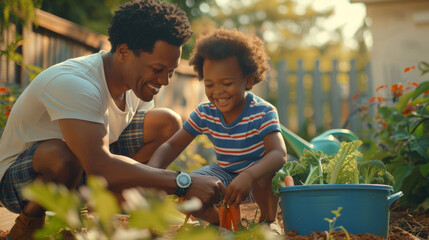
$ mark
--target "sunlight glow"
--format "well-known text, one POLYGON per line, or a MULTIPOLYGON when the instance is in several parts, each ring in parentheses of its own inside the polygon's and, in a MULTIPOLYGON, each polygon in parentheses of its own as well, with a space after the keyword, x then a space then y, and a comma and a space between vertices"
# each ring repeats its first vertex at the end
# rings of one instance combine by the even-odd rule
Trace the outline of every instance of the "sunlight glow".
MULTIPOLYGON (((295 10, 296 13, 300 14, 304 14, 307 7, 311 6, 316 11, 321 11, 333 8, 335 13, 330 17, 319 22, 318 25, 327 30, 333 30, 337 28, 341 29, 342 34, 344 38, 346 46, 352 48, 356 47, 356 43, 354 36, 359 28, 365 20, 366 12, 364 3, 355 3, 351 4, 349 0, 295 0, 297 4, 295 10)), ((230 12, 230 8, 236 8, 240 6, 246 6, 259 0, 243 0, 239 1, 223 0, 215 0, 224 13, 230 12)), ((330 39, 322 33, 315 36, 317 42, 323 44, 330 39)), ((279 5, 278 9, 279 13, 285 14, 288 10, 286 6, 282 4, 285 0, 277 0, 279 5)), ((268 41, 273 38, 274 33, 267 33, 267 38, 263 38, 268 41)), ((372 43, 371 37, 367 35, 364 35, 366 43, 372 43)), ((240 19, 240 23, 246 23, 248 16, 240 19)), ((256 15, 259 20, 263 14, 257 13, 256 15)))

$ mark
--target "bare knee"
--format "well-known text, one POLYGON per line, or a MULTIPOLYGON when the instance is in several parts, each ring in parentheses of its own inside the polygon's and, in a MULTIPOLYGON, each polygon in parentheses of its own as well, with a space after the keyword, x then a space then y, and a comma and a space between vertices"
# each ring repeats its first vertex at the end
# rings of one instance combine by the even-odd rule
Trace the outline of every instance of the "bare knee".
POLYGON ((255 182, 254 187, 263 189, 268 190, 267 187, 270 189, 271 189, 272 181, 272 177, 273 179, 274 175, 270 175, 268 176, 267 176, 263 178, 262 178, 255 182))
POLYGON ((75 156, 70 150, 65 143, 65 142, 59 139, 52 139, 40 143, 35 152, 33 156, 33 166, 36 172, 40 174, 43 180, 55 182, 63 184, 69 187, 73 187, 76 183, 81 178, 83 170, 79 162, 75 156))
POLYGON ((179 114, 170 109, 166 108, 159 108, 148 111, 145 117, 144 124, 144 137, 148 140, 159 140, 163 142, 170 138, 173 135, 180 129, 182 124, 182 120, 179 114))

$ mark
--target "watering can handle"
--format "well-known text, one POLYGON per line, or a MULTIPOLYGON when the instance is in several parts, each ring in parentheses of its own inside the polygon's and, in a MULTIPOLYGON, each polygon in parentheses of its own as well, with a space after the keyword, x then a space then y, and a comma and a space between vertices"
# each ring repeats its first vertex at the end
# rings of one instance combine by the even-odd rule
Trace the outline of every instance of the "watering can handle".
POLYGON ((332 129, 326 131, 320 135, 314 138, 315 139, 322 139, 327 137, 331 135, 335 135, 345 137, 347 137, 349 141, 359 140, 358 139, 358 137, 351 131, 347 129, 332 129))
POLYGON ((403 196, 403 192, 401 191, 398 192, 389 196, 388 197, 388 205, 390 208, 390 205, 398 199, 403 196))

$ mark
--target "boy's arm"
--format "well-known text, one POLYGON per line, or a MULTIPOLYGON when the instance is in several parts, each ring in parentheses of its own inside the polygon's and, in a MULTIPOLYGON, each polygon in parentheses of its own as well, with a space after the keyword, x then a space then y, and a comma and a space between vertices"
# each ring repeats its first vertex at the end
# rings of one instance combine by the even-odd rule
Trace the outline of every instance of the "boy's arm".
POLYGON ((153 167, 166 169, 179 155, 192 141, 195 137, 189 133, 183 128, 182 128, 177 132, 168 140, 157 149, 152 156, 147 165, 153 167))
POLYGON ((265 150, 265 154, 263 158, 257 163, 253 166, 247 169, 243 172, 250 176, 254 182, 270 174, 273 174, 281 168, 285 164, 287 160, 287 156, 286 147, 283 139, 280 132, 274 132, 265 136, 263 139, 265 150))
POLYGON ((286 163, 287 159, 286 147, 283 139, 280 132, 274 132, 265 136, 263 140, 265 149, 265 154, 263 158, 257 163, 251 167, 250 167, 238 175, 228 187, 226 192, 225 199, 228 203, 230 205, 238 204, 247 197, 251 188, 256 181, 268 175, 273 174, 277 171, 286 163))

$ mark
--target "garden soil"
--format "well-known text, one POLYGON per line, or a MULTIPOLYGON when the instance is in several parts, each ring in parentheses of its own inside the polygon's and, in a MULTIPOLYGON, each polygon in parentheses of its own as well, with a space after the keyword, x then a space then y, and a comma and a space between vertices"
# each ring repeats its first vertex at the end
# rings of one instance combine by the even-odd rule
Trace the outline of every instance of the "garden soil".
MULTIPOLYGON (((390 222, 388 240, 429 240, 429 212, 409 212, 406 210, 391 210, 390 215, 390 222)), ((306 236, 300 236, 295 231, 291 231, 284 234, 285 239, 298 240, 303 240, 326 239, 325 233, 315 232, 306 236)), ((247 222, 251 222, 255 219, 255 215, 257 208, 256 204, 241 204, 241 212, 243 224, 247 222)), ((379 236, 375 236, 371 234, 358 234, 356 235, 350 234, 350 238, 353 240, 384 240, 385 238, 379 236)), ((334 232, 333 235, 336 240, 345 240, 347 236, 342 232, 334 232)), ((8 231, 0 231, 0 240, 4 240, 8 231)), ((279 208, 278 220, 281 227, 283 227, 282 216, 279 208)), ((121 220, 122 224, 126 225, 127 222, 125 218, 121 220)), ((175 231, 173 226, 172 232, 175 231)))

